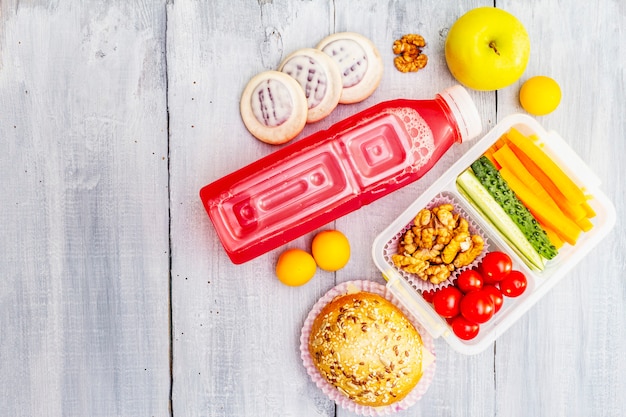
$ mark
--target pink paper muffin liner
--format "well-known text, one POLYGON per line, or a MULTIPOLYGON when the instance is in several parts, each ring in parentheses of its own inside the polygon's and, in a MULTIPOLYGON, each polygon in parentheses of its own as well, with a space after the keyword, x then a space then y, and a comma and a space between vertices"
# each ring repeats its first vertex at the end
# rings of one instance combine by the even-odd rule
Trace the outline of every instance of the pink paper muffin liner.
POLYGON ((331 399, 343 408, 359 415, 372 416, 388 415, 395 412, 404 410, 415 404, 425 393, 433 379, 436 366, 436 359, 425 369, 419 382, 407 396, 400 401, 386 406, 377 407, 365 406, 355 403, 329 383, 319 372, 312 360, 308 346, 309 339, 313 322, 324 307, 336 297, 345 294, 362 291, 377 294, 385 298, 401 310, 421 335, 423 346, 435 357, 435 352, 433 339, 414 317, 393 294, 387 287, 376 282, 363 280, 356 280, 342 283, 334 287, 318 300, 309 313, 305 321, 301 332, 300 343, 301 358, 308 374, 318 387, 331 399))
MULTIPOLYGON (((454 208, 454 212, 459 214, 468 221, 470 231, 472 235, 478 234, 482 237, 485 243, 484 248, 481 253, 470 265, 460 268, 454 270, 449 279, 439 284, 432 284, 431 282, 423 280, 416 275, 408 272, 396 266, 392 259, 392 255, 397 254, 398 243, 406 231, 410 229, 415 223, 412 221, 390 238, 383 248, 383 255, 388 264, 401 274, 404 279, 415 289, 419 291, 427 291, 445 287, 453 284, 462 271, 476 267, 488 251, 489 242, 485 234, 470 216, 467 212, 450 193, 442 192, 433 198, 425 207, 429 209, 444 204, 452 204, 454 208)), ((419 210, 414 214, 417 215, 419 210)))

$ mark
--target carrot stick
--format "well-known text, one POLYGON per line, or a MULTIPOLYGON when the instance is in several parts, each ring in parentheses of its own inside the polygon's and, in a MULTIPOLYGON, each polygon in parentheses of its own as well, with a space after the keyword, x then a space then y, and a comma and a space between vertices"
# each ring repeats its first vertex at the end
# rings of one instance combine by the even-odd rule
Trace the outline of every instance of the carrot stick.
POLYGON ((548 204, 557 212, 563 214, 560 208, 541 184, 528 170, 518 158, 510 147, 505 144, 492 155, 502 167, 505 167, 523 183, 537 194, 538 197, 542 199, 548 204))
POLYGON ((492 146, 495 152, 496 151, 502 146, 505 144, 506 144, 506 135, 502 135, 492 146))
POLYGON ((568 200, 554 183, 541 168, 536 165, 531 159, 514 144, 510 142, 509 146, 514 153, 533 176, 541 183, 543 187, 559 207, 563 213, 575 221, 581 219, 587 215, 582 205, 572 203, 568 200))
POLYGON ((542 228, 546 233, 551 243, 558 249, 563 248, 561 247, 565 244, 564 243, 560 236, 550 227, 541 222, 539 222, 539 223, 542 228))
POLYGON ((588 202, 589 201, 586 201, 581 204, 581 205, 584 210, 586 213, 586 217, 588 218, 592 218, 596 216, 596 212, 595 211, 588 202))
MULTIPOLYGON (((553 237, 555 239, 556 243, 553 243, 558 250, 563 245, 565 241, 569 240, 569 238, 559 230, 555 230, 548 226, 543 222, 538 219, 542 218, 533 210, 529 209, 529 210, 540 226, 546 233, 548 235, 548 239, 552 241, 553 237), (551 237, 550 232, 555 235, 551 237), (556 245, 557 242, 560 246, 556 245)), ((506 176, 506 169, 505 174, 506 176)))
POLYGON ((585 217, 581 219, 577 221, 576 220, 577 225, 585 232, 587 232, 593 228, 593 223, 587 218, 585 217))
POLYGON ((499 163, 494 159, 493 155, 495 151, 493 147, 491 147, 485 151, 484 156, 485 156, 492 162, 495 167, 495 168, 499 170, 501 167, 499 163))
POLYGON ((522 151, 542 169, 567 198, 569 200, 576 204, 580 204, 585 201, 585 197, 582 191, 552 159, 528 138, 513 127, 507 132, 507 137, 522 151))
POLYGON ((501 175, 518 197, 534 214, 538 220, 544 223, 560 234, 567 243, 574 245, 582 230, 573 220, 559 212, 555 212, 550 205, 541 200, 533 191, 525 185, 513 174, 507 168, 503 168, 499 171, 501 175))

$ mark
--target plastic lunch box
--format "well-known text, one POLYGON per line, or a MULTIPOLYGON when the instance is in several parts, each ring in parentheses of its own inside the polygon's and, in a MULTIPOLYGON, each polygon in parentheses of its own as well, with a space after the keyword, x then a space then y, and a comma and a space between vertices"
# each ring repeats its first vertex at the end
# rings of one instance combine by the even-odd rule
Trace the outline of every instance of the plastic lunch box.
POLYGON ((418 198, 391 224, 376 237, 373 246, 373 259, 387 281, 387 286, 434 338, 443 337, 454 350, 464 354, 477 354, 488 347, 521 316, 566 275, 569 270, 605 237, 615 224, 616 214, 613 205, 599 187, 601 182, 559 135, 552 131, 548 132, 532 117, 521 114, 514 114, 505 118, 481 139, 418 198), (582 234, 574 246, 564 245, 557 256, 546 264, 546 268, 540 272, 530 269, 485 217, 478 212, 456 187, 456 178, 489 148, 492 144, 512 127, 527 135, 536 135, 544 151, 592 198, 589 203, 597 215, 591 219, 594 225, 590 231, 582 234), (490 250, 498 250, 508 253, 513 261, 513 267, 523 272, 528 280, 527 290, 517 298, 505 298, 502 308, 486 323, 482 324, 478 336, 468 341, 462 340, 454 334, 445 319, 439 316, 416 288, 393 264, 389 256, 391 242, 411 223, 418 212, 441 194, 451 199, 468 214, 486 238, 490 250))

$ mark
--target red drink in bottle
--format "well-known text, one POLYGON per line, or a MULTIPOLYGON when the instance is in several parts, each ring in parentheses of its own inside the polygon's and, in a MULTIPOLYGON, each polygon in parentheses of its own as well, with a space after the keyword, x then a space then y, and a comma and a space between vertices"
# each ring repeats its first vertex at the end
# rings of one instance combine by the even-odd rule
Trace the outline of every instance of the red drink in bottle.
POLYGON ((474 138, 481 132, 481 121, 475 106, 466 90, 460 86, 454 86, 436 95, 435 99, 425 100, 397 99, 380 103, 347 118, 324 130, 299 140, 202 188, 199 195, 228 255, 234 263, 243 263, 307 233, 386 195, 422 177, 453 144, 474 138))

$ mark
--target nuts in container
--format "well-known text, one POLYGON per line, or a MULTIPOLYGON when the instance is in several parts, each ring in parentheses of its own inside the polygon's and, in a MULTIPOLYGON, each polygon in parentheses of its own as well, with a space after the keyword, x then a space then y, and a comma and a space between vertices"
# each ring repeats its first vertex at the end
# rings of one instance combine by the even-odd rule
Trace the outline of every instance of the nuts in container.
POLYGON ((485 247, 485 240, 470 224, 467 218, 459 212, 451 202, 441 202, 419 211, 415 217, 413 222, 402 234, 397 242, 397 253, 391 254, 391 260, 396 267, 407 273, 417 276, 423 281, 436 285, 444 283, 452 277, 454 272, 470 265, 478 259, 485 247))

